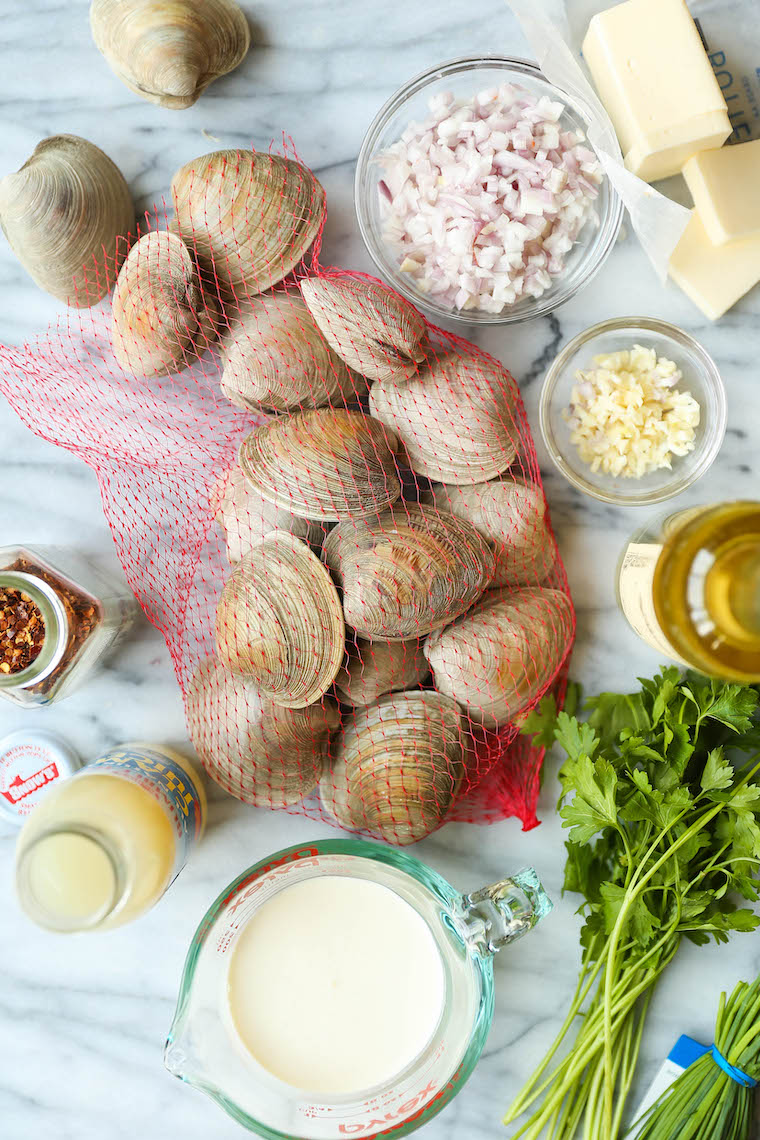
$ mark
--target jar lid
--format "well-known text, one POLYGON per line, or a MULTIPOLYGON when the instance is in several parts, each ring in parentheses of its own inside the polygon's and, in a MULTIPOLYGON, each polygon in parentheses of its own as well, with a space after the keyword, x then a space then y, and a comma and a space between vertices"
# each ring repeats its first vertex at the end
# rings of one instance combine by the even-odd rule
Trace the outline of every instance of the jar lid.
POLYGON ((0 817, 18 825, 22 824, 45 793, 50 785, 70 776, 81 766, 81 760, 68 743, 56 735, 41 731, 20 730, 0 739, 0 817))

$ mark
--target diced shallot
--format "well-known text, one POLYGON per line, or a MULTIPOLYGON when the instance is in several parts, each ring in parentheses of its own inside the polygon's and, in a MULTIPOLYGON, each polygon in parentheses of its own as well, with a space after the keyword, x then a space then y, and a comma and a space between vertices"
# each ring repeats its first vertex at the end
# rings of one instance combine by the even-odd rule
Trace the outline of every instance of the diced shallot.
POLYGON ((592 206, 603 176, 596 156, 579 133, 560 128, 564 105, 507 83, 460 101, 450 93, 437 94, 429 102, 430 115, 423 122, 410 124, 398 140, 377 158, 384 174, 379 184, 387 242, 396 250, 401 268, 420 291, 453 308, 481 310, 496 314, 525 296, 540 297, 564 270, 565 260, 584 225, 596 217, 592 206))

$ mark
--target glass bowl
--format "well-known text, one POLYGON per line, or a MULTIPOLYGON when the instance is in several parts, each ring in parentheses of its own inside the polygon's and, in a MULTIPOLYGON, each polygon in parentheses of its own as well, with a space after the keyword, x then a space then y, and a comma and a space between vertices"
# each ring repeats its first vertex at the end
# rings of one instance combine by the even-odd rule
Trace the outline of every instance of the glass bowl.
POLYGON ((553 362, 544 380, 539 407, 540 427, 545 444, 555 465, 575 487, 604 502, 630 506, 655 504, 679 494, 706 472, 719 452, 725 434, 727 413, 725 389, 716 365, 702 346, 682 329, 654 318, 626 317, 604 321, 579 334, 565 346, 553 362), (700 406, 700 423, 696 430, 695 449, 684 457, 673 456, 671 469, 664 468, 638 478, 626 478, 593 471, 580 458, 576 447, 571 441, 571 430, 561 414, 569 405, 576 371, 589 368, 594 356, 631 348, 638 343, 675 362, 683 376, 677 388, 691 393, 700 406))
POLYGON ((359 228, 366 246, 379 271, 403 295, 415 304, 441 317, 473 324, 505 324, 532 319, 550 312, 568 300, 592 278, 607 257, 617 237, 623 214, 622 202, 607 178, 603 179, 595 204, 598 226, 589 218, 566 259, 564 271, 539 298, 526 297, 497 314, 474 309, 460 310, 439 304, 417 288, 400 269, 396 254, 383 235, 382 198, 378 187, 382 171, 376 157, 398 139, 410 122, 424 118, 428 112, 428 99, 437 94, 450 90, 458 97, 472 97, 480 91, 504 82, 511 82, 539 96, 546 96, 563 103, 566 109, 560 121, 563 127, 585 133, 593 113, 581 100, 562 91, 547 81, 536 64, 522 59, 503 56, 459 58, 439 65, 418 75, 395 93, 380 110, 367 132, 358 157, 355 181, 355 204, 359 228))

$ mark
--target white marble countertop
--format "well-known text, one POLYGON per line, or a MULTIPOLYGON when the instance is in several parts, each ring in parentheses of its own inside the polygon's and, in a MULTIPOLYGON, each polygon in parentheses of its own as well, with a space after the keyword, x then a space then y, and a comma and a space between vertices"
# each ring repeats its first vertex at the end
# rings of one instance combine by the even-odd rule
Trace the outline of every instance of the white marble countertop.
MULTIPOLYGON (((194 108, 173 113, 134 97, 112 74, 90 40, 85 2, 0 1, 4 48, 0 70, 0 174, 18 168, 41 137, 58 132, 79 133, 103 147, 123 170, 143 209, 166 194, 175 167, 218 144, 265 147, 284 129, 327 188, 329 211, 323 261, 370 270, 351 207, 353 166, 364 131, 381 103, 410 76, 431 64, 467 52, 526 53, 525 44, 502 0, 386 0, 382 5, 360 0, 260 0, 243 4, 254 25, 255 47, 238 71, 213 85, 194 108)), ((206 1099, 166 1074, 161 1059, 187 944, 211 900, 240 871, 272 850, 332 830, 306 819, 247 808, 219 794, 212 804, 209 833, 189 866, 158 907, 133 925, 107 935, 64 938, 47 935, 20 918, 12 894, 13 831, 0 832, 0 1134, 4 1140, 162 1140, 166 1138, 234 1140, 245 1133, 206 1099)), ((514 820, 485 828, 451 823, 414 850, 461 889, 472 889, 532 862, 556 901, 556 911, 531 937, 497 959, 496 1017, 483 1057, 469 1085, 423 1133, 430 1140, 496 1140, 505 1134, 499 1118, 560 1024, 579 963, 575 898, 560 898, 564 848, 553 806, 557 786, 551 761, 541 800, 542 826, 525 835, 514 820)), ((728 434, 717 464, 679 504, 758 494, 757 403, 760 350, 760 290, 746 298, 719 323, 711 326, 676 288, 659 285, 634 239, 624 236, 595 281, 557 314, 529 325, 477 335, 478 342, 503 359, 521 384, 534 432, 540 378, 559 345, 585 326, 604 318, 633 313, 665 317, 695 334, 718 361, 729 393, 728 434)), ((590 690, 628 686, 656 669, 659 659, 630 632, 614 606, 613 567, 622 543, 642 512, 610 508, 583 498, 548 467, 539 447, 545 483, 579 615, 579 633, 571 673, 590 690)), ((58 706, 36 713, 0 706, 0 733, 31 724, 60 731, 87 756, 131 737, 181 743, 185 738, 180 698, 165 645, 146 622, 100 678, 58 706)), ((115 558, 93 474, 82 462, 34 437, 5 405, 0 410, 4 480, 0 520, 2 542, 73 542, 104 560, 115 558)), ((640 1077, 645 1084, 680 1031, 709 1040, 719 991, 760 972, 760 940, 740 935, 728 947, 683 948, 656 996, 644 1041, 640 1077)), ((0 343, 16 344, 45 326, 56 307, 25 275, 4 241, 0 241, 0 343)))

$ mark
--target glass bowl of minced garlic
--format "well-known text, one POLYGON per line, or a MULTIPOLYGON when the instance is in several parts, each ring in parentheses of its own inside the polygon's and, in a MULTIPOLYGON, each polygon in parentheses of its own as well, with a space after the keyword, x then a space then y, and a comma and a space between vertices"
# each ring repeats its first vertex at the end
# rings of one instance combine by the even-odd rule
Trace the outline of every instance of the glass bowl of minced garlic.
POLYGON ((726 399, 724 386, 715 363, 699 343, 681 329, 654 318, 630 317, 607 320, 580 333, 561 350, 546 375, 540 399, 540 424, 544 442, 555 465, 574 486, 601 501, 623 505, 645 505, 661 502, 685 490, 709 468, 722 445, 726 427, 726 399))

